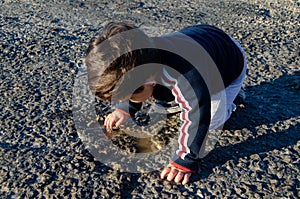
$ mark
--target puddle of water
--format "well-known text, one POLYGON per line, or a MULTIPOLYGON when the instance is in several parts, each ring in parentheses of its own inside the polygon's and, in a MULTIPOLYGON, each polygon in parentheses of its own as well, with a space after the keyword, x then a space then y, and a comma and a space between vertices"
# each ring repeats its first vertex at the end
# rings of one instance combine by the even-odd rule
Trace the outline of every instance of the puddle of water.
MULTIPOLYGON (((132 143, 137 149, 137 153, 153 153, 159 151, 161 147, 160 147, 155 143, 151 140, 152 136, 150 137, 142 138, 134 137, 136 142, 132 143)), ((111 130, 108 131, 106 129, 104 132, 107 138, 110 139, 118 135, 124 134, 123 133, 129 136, 133 136, 132 135, 122 132, 119 131, 119 129, 115 129, 111 130)))
POLYGON ((151 141, 151 138, 137 138, 137 142, 135 144, 138 149, 138 153, 151 153, 159 151, 158 147, 151 141))

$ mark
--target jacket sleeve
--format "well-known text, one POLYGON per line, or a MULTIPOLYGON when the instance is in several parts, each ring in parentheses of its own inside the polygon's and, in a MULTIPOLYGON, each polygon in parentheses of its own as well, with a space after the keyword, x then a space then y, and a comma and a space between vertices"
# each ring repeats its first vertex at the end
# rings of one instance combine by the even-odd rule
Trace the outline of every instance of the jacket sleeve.
POLYGON ((121 102, 117 104, 116 104, 115 108, 120 111, 126 114, 130 115, 130 117, 134 117, 136 112, 140 110, 142 106, 142 103, 135 103, 128 100, 127 101, 121 102))
POLYGON ((182 109, 180 117, 182 123, 179 134, 178 143, 178 148, 171 159, 170 164, 176 167, 189 172, 196 172, 198 169, 198 164, 200 157, 200 150, 202 145, 204 141, 209 128, 211 116, 211 110, 210 112, 211 105, 209 92, 207 87, 203 79, 200 75, 196 70, 191 70, 178 78, 174 79, 165 72, 164 80, 172 84, 172 92, 174 96, 176 101, 182 109))

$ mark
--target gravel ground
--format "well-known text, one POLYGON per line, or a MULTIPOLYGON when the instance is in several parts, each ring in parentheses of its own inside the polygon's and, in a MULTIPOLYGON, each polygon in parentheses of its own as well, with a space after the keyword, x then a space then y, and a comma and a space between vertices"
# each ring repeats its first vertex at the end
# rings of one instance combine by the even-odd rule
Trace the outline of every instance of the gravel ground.
MULTIPOLYGON (((1 0, 0 5, 0 50, 1 88, 0 153, 0 198, 195 198, 300 198, 299 167, 300 140, 299 127, 300 122, 299 95, 300 87, 299 54, 299 10, 300 2, 296 0, 236 0, 205 1, 201 0, 179 1, 154 0, 144 1, 121 1, 114 0, 107 2, 92 0, 55 1, 1 0), (247 94, 246 102, 238 107, 238 110, 226 124, 215 148, 203 159, 199 173, 192 178, 192 182, 185 186, 159 180, 158 171, 139 173, 119 172, 95 159, 79 137, 81 131, 75 127, 72 100, 75 77, 82 69, 79 62, 85 53, 89 40, 102 27, 103 23, 110 20, 123 21, 130 21, 141 26, 150 35, 159 35, 197 23, 207 23, 219 26, 239 41, 247 53, 249 69, 245 83, 247 94)), ((130 138, 121 138, 129 143, 135 142, 130 138)), ((114 137, 116 144, 119 139, 114 137)), ((133 151, 138 149, 128 148, 133 151)))

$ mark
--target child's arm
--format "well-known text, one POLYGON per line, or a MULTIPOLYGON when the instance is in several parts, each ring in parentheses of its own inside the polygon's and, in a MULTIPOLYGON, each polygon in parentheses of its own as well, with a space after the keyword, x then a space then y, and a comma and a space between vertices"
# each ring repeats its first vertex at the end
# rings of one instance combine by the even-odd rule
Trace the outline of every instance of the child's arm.
POLYGON ((167 175, 167 180, 178 182, 182 181, 183 185, 187 183, 191 174, 197 172, 200 158, 200 150, 208 130, 210 122, 210 109, 211 105, 209 92, 203 79, 196 70, 191 70, 183 74, 185 75, 175 79, 164 70, 164 81, 168 83, 172 86, 172 92, 176 100, 182 108, 182 111, 180 117, 182 121, 182 125, 180 129, 178 142, 179 146, 169 164, 161 173, 161 178, 165 178, 167 175))

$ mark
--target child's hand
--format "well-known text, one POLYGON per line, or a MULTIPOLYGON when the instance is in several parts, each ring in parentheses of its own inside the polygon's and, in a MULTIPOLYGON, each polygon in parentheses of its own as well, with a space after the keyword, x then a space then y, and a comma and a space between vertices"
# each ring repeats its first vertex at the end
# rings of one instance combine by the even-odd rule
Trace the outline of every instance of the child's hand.
POLYGON ((167 175, 167 180, 169 181, 173 181, 173 180, 177 183, 182 182, 183 185, 187 184, 192 173, 182 170, 170 164, 168 166, 164 168, 164 169, 161 173, 161 179, 164 179, 167 175))
POLYGON ((104 125, 109 129, 112 129, 114 125, 117 127, 118 127, 125 121, 130 117, 129 114, 124 113, 118 110, 115 110, 115 111, 109 114, 105 119, 104 125))

